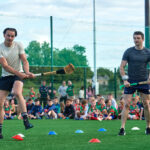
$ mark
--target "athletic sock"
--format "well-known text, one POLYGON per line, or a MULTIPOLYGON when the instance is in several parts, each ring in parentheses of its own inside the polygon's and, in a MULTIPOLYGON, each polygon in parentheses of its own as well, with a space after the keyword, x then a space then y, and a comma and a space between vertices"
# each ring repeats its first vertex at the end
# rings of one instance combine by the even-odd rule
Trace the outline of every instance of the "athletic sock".
POLYGON ((2 126, 4 125, 0 124, 0 134, 2 134, 2 126))

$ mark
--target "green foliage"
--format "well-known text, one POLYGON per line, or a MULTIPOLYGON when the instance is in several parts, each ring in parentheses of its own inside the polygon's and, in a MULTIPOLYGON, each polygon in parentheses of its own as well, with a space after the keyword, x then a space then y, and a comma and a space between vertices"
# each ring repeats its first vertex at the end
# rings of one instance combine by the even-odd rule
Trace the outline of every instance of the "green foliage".
MULTIPOLYGON (((61 50, 57 49, 54 48, 53 53, 53 65, 56 66, 64 66, 70 63, 71 63, 76 66, 88 66, 88 61, 85 55, 86 50, 85 47, 77 45, 74 45, 73 48, 65 48, 61 50)), ((44 41, 41 45, 39 42, 35 41, 31 41, 28 46, 25 50, 27 54, 28 58, 27 56, 30 65, 48 66, 52 65, 51 64, 51 48, 49 47, 49 43, 45 42, 44 41)))
POLYGON ((98 76, 102 76, 103 77, 107 75, 109 78, 113 78, 114 74, 112 71, 106 68, 101 67, 97 69, 97 74, 98 76))

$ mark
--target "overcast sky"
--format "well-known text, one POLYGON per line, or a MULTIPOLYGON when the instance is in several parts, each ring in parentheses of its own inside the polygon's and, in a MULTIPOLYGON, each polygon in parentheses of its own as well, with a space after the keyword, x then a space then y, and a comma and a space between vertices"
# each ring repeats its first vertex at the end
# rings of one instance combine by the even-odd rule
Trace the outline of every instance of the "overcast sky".
MULTIPOLYGON (((45 41, 50 42, 50 21, 49 17, 53 15, 54 37, 54 47, 57 48, 71 47, 76 44, 78 44, 86 47, 86 53, 90 66, 93 67, 93 23, 92 25, 93 17, 93 5, 92 7, 93 0, 20 0, 0 0, 0 42, 3 42, 3 37, 2 32, 5 27, 15 27, 18 31, 18 36, 15 40, 23 43, 24 47, 26 47, 30 41, 35 40, 41 42, 45 41)), ((97 54, 96 52, 97 60, 97 67, 106 67, 112 69, 119 66, 124 51, 129 47, 133 46, 132 35, 134 31, 140 30, 144 32, 144 0, 96 0, 96 36, 97 48, 96 46, 97 54)))

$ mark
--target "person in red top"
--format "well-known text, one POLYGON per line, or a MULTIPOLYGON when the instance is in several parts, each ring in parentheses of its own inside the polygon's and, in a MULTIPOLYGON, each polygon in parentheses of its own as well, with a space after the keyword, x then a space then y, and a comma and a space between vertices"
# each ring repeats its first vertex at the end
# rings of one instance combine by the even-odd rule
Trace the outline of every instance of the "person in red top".
POLYGON ((139 114, 140 110, 137 104, 137 102, 136 98, 133 97, 132 100, 129 110, 128 119, 138 120, 140 115, 139 114))
POLYGON ((75 99, 75 104, 74 105, 75 111, 80 111, 81 108, 80 101, 79 99, 75 99))
POLYGON ((29 94, 30 98, 33 100, 35 100, 35 96, 36 94, 33 87, 31 87, 29 94))

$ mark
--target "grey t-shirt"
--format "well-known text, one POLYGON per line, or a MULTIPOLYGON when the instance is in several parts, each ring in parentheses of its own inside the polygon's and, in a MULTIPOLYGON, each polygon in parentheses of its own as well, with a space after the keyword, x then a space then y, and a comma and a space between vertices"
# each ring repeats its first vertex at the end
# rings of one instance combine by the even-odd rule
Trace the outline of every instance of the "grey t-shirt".
POLYGON ((128 49, 124 52, 124 54, 122 60, 124 60, 128 62, 128 73, 129 79, 134 80, 146 80, 148 79, 148 75, 147 64, 149 63, 150 59, 150 50, 146 48, 141 49, 143 50, 138 50, 134 48, 136 47, 132 47, 128 49))
MULTIPOLYGON (((20 54, 25 54, 24 48, 23 47, 21 43, 20 42, 16 42, 14 41, 11 47, 6 47, 4 43, 1 43, 0 46, 0 58, 3 57, 5 58, 9 66, 10 66, 16 70, 20 72, 23 72, 22 63, 21 64, 20 54)), ((12 73, 8 72, 3 68, 2 69, 2 76, 6 76, 13 75, 12 73)))

